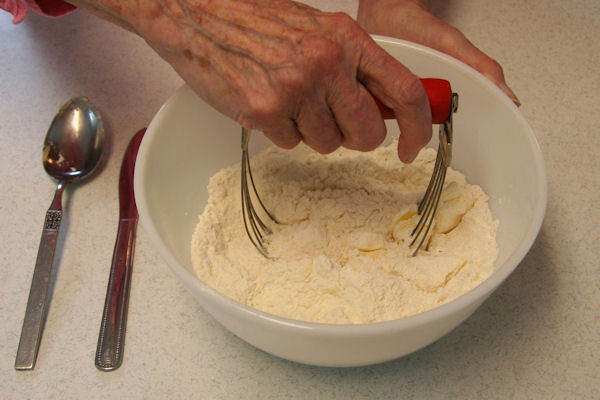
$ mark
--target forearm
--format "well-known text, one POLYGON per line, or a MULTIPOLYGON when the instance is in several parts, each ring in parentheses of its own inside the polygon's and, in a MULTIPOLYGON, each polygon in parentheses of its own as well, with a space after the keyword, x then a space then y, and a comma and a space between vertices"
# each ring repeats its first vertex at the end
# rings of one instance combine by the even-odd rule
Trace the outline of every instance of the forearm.
POLYGON ((289 46, 295 42, 299 42, 303 30, 318 28, 318 23, 307 16, 304 10, 306 6, 291 1, 247 0, 221 0, 216 2, 209 0, 144 0, 140 1, 88 0, 67 0, 78 7, 121 26, 140 35, 154 47, 164 51, 180 51, 190 55, 208 58, 215 56, 211 51, 215 48, 252 59, 256 62, 271 65, 283 64, 293 60, 285 59, 293 53, 286 51, 281 51, 280 46, 289 46), (307 21, 312 22, 309 26, 305 26, 307 21))
POLYGON ((106 1, 98 0, 100 1, 86 0, 64 0, 67 2, 78 8, 121 27, 132 32, 136 32, 133 23, 127 19, 125 15, 122 14, 117 6, 121 3, 127 3, 127 0, 122 2, 112 1, 106 1))

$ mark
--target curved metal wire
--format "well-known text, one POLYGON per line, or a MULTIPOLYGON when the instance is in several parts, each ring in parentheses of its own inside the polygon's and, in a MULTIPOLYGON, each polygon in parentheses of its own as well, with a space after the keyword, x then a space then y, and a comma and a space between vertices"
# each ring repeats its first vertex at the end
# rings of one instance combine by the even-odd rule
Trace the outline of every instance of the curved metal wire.
POLYGON ((447 121, 439 125, 439 142, 437 155, 432 175, 425 193, 418 207, 418 214, 421 216, 417 224, 411 233, 412 240, 408 246, 411 248, 417 244, 411 256, 415 256, 425 243, 433 223, 438 207, 444 184, 447 168, 451 165, 452 155, 453 131, 453 121, 452 116, 456 111, 458 107, 458 94, 452 93, 451 111, 447 121))
MULTIPOLYGON (((409 249, 416 245, 411 256, 416 255, 420 249, 424 246, 433 223, 439 204, 445 180, 447 168, 450 166, 452 157, 453 129, 453 121, 452 116, 458 108, 458 94, 452 93, 451 111, 447 121, 439 126, 439 142, 437 155, 432 175, 425 193, 418 207, 418 213, 421 217, 411 233, 412 240, 409 245, 409 249)), ((255 201, 259 204, 263 214, 273 222, 279 224, 276 218, 269 212, 258 194, 251 170, 248 148, 250 133, 246 128, 242 128, 241 141, 242 154, 241 169, 241 192, 242 212, 245 230, 249 239, 255 247, 265 258, 269 257, 265 242, 265 237, 272 232, 268 225, 264 222, 254 205, 255 201)))
POLYGON ((250 133, 246 128, 242 128, 241 141, 242 154, 241 169, 241 194, 242 212, 245 230, 249 239, 259 252, 266 258, 268 258, 268 251, 265 245, 265 236, 272 232, 268 225, 264 222, 254 206, 254 202, 257 201, 264 214, 273 222, 279 224, 277 220, 267 209, 258 194, 254 181, 250 165, 250 159, 248 151, 248 145, 250 133), (250 189, 251 185, 252 191, 250 189))

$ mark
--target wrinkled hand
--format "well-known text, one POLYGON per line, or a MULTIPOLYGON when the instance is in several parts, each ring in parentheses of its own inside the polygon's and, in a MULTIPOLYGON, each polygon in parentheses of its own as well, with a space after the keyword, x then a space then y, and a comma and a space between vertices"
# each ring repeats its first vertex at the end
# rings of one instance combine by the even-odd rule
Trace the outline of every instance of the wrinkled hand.
POLYGON ((425 6, 425 0, 360 0, 357 20, 360 25, 370 33, 395 37, 419 43, 443 52, 456 58, 477 70, 494 82, 515 104, 520 105, 518 98, 506 84, 502 68, 499 64, 473 45, 461 32, 440 20, 429 12, 425 6))
POLYGON ((280 147, 291 148, 302 141, 319 152, 328 153, 341 146, 364 151, 372 150, 383 141, 386 131, 382 117, 370 93, 393 111, 400 128, 399 157, 404 162, 412 161, 420 149, 431 139, 431 116, 426 94, 418 78, 392 57, 382 50, 356 22, 345 14, 323 12, 289 0, 184 0, 105 1, 76 1, 80 6, 132 29, 145 39, 181 76, 207 102, 245 127, 260 130, 280 147))

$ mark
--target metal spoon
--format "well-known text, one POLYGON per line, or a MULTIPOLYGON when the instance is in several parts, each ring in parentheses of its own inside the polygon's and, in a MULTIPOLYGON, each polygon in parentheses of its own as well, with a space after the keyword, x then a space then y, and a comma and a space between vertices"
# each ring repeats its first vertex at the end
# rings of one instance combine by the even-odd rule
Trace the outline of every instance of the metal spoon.
POLYGON ((84 178, 90 174, 100 162, 104 139, 104 126, 99 114, 86 97, 78 97, 70 100, 61 107, 51 123, 44 142, 42 160, 45 171, 59 182, 58 183, 54 198, 46 214, 21 334, 15 365, 16 370, 30 370, 34 368, 44 325, 54 256, 62 218, 62 194, 68 184, 84 178))

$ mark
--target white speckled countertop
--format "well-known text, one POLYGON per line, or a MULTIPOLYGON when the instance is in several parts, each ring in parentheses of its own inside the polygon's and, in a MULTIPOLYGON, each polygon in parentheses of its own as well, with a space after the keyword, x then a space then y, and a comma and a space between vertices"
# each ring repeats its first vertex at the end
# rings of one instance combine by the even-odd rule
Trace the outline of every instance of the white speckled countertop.
MULTIPOLYGON (((138 38, 79 11, 57 20, 31 14, 23 24, 14 27, 8 14, 0 13, 0 101, 1 191, 0 214, 4 228, 0 248, 0 396, 4 399, 186 398, 335 399, 363 398, 384 399, 414 398, 419 399, 600 399, 600 243, 598 234, 600 189, 600 3, 596 0, 542 0, 533 2, 484 0, 439 1, 434 9, 504 66, 508 82, 523 103, 521 109, 536 133, 546 159, 549 181, 549 199, 546 219, 535 245, 512 276, 460 327, 431 346, 396 361, 364 368, 332 369, 304 366, 272 357, 239 340, 211 319, 183 288, 150 243, 142 227, 138 232, 124 363, 120 369, 107 373, 94 368, 95 349, 117 225, 117 182, 121 159, 130 137, 147 124, 164 101, 181 85, 181 79, 138 38), (109 136, 106 163, 93 179, 69 188, 64 203, 66 212, 57 251, 52 298, 35 371, 17 373, 13 366, 44 216, 56 186, 41 168, 41 143, 59 103, 77 95, 87 95, 104 114, 109 136)), ((327 2, 327 9, 355 13, 354 0, 327 2)))

